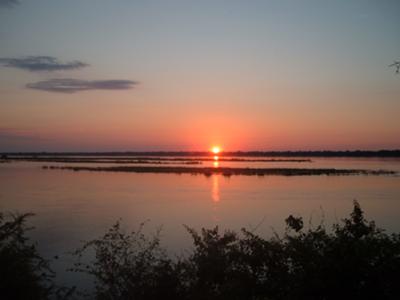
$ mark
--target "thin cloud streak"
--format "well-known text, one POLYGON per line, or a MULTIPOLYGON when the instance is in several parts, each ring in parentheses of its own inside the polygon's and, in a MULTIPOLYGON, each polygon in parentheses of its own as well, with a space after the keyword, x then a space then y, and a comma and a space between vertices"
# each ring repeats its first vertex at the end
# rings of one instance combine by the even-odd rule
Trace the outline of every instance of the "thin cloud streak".
POLYGON ((31 83, 26 85, 27 88, 50 92, 67 93, 73 93, 82 91, 95 90, 124 90, 133 88, 139 82, 128 80, 94 80, 92 81, 66 78, 63 79, 52 79, 44 81, 40 81, 35 83, 31 83))
POLYGON ((22 142, 41 141, 45 141, 48 139, 45 139, 27 130, 16 129, 12 128, 0 128, 0 144, 3 142, 15 142, 13 141, 22 142))
POLYGON ((46 72, 58 71, 73 70, 80 69, 84 67, 88 66, 88 64, 80 61, 73 61, 64 63, 60 62, 57 58, 49 56, 26 56, 28 57, 16 58, 0 58, 0 64, 6 67, 15 68, 35 72, 48 71, 46 72))

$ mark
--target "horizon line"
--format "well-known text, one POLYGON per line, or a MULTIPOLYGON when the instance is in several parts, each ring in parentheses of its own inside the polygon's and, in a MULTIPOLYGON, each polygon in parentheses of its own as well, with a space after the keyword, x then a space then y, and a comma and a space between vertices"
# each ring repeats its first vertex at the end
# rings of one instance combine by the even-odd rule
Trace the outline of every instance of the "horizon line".
MULTIPOLYGON (((400 149, 384 149, 374 150, 358 149, 356 150, 253 150, 245 151, 241 150, 229 151, 222 151, 217 155, 222 156, 236 155, 234 156, 244 156, 248 155, 263 156, 293 155, 300 156, 378 156, 389 156, 400 157, 400 149)), ((207 150, 200 151, 200 150, 193 151, 177 150, 172 151, 168 150, 146 151, 138 151, 126 150, 124 151, 8 151, 0 152, 0 155, 40 155, 38 156, 47 155, 117 155, 139 155, 137 156, 146 155, 152 156, 155 155, 172 155, 193 156, 197 155, 201 156, 208 155, 214 155, 211 151, 207 150)))

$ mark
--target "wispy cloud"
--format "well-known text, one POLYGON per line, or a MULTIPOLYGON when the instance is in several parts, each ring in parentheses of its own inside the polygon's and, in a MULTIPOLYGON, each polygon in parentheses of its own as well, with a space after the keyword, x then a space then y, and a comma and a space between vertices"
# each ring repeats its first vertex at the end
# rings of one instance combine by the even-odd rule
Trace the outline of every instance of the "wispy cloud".
POLYGON ((3 142, 24 142, 42 140, 46 140, 38 136, 38 135, 26 130, 17 129, 13 128, 0 128, 0 143, 3 142))
POLYGON ((0 0, 0 7, 4 6, 7 7, 11 7, 20 3, 19 2, 18 0, 0 0))
POLYGON ((60 62, 57 58, 49 56, 26 56, 28 57, 16 58, 0 58, 0 64, 7 67, 15 68, 35 72, 46 71, 50 72, 52 71, 73 70, 82 68, 88 66, 88 64, 80 61, 60 62))
POLYGON ((129 89, 138 84, 138 82, 129 80, 94 80, 92 81, 75 79, 65 78, 63 79, 52 79, 44 81, 40 81, 35 83, 31 83, 26 85, 27 88, 45 91, 51 92, 68 93, 73 93, 82 91, 93 90, 122 90, 129 89))

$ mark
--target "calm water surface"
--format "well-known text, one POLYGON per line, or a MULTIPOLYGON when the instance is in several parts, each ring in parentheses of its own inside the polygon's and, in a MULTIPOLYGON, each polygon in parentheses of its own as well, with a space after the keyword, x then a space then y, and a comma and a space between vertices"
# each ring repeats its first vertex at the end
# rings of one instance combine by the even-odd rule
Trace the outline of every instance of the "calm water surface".
MULTIPOLYGON (((218 175, 207 177, 201 175, 151 174, 79 172, 56 170, 42 170, 41 166, 48 163, 26 162, 0 163, 0 210, 12 212, 32 212, 37 215, 30 220, 36 228, 30 235, 39 242, 41 252, 48 258, 58 254, 61 258, 54 266, 63 282, 74 283, 77 278, 62 271, 69 265, 72 259, 68 252, 79 246, 81 242, 100 235, 120 218, 127 229, 134 229, 141 221, 149 220, 145 230, 152 232, 162 224, 162 242, 172 252, 177 253, 191 245, 189 236, 181 225, 185 224, 195 228, 219 226, 223 228, 238 229, 243 227, 252 228, 257 226, 259 235, 269 236, 275 231, 280 232, 284 231, 284 220, 289 214, 300 215, 314 224, 319 224, 323 215, 328 225, 335 221, 347 216, 351 210, 353 199, 357 199, 365 210, 367 218, 375 220, 379 226, 391 231, 400 231, 400 176, 296 176, 292 177, 276 176, 233 176, 229 178, 218 175)), ((316 168, 324 167, 345 168, 380 169, 400 171, 400 159, 354 159, 312 158, 312 163, 255 163, 250 167, 283 167, 316 168)), ((250 166, 243 162, 220 162, 220 166, 250 166)), ((201 166, 213 165, 213 162, 205 162, 201 166)))

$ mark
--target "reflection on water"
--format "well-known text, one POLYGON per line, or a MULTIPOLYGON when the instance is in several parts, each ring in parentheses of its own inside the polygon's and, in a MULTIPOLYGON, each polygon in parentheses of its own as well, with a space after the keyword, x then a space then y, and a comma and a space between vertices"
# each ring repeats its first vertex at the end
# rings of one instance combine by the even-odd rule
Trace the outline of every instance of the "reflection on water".
MULTIPOLYGON (((37 228, 30 233, 39 244, 41 252, 48 257, 59 255, 60 259, 56 262, 55 269, 60 275, 70 263, 70 258, 62 253, 68 253, 81 245, 80 241, 91 239, 100 235, 120 218, 127 229, 133 229, 144 220, 149 220, 149 232, 161 225, 163 226, 162 241, 171 251, 179 251, 192 245, 190 237, 185 230, 182 224, 198 229, 204 227, 209 228, 217 224, 224 228, 238 230, 242 227, 254 226, 265 219, 261 226, 257 226, 257 233, 263 236, 273 235, 272 226, 276 232, 283 232, 285 228, 284 219, 290 214, 301 215, 306 220, 311 219, 317 226, 320 219, 321 206, 324 212, 326 224, 330 224, 347 216, 351 209, 353 199, 357 199, 366 213, 367 219, 374 219, 380 227, 386 228, 389 232, 400 231, 400 176, 394 176, 249 176, 233 176, 229 178, 215 174, 210 177, 170 174, 108 173, 84 172, 73 172, 57 170, 44 170, 40 168, 42 163, 17 162, 8 164, 0 164, 0 211, 37 213, 31 224, 37 228)), ((324 159, 314 158, 311 167, 342 167, 400 170, 400 160, 358 159, 324 159)), ((245 166, 247 164, 221 161, 221 157, 216 159, 206 166, 222 167, 245 166)), ((77 284, 73 274, 71 278, 71 285, 77 284)), ((278 166, 270 163, 269 167, 278 166)))
POLYGON ((216 154, 216 156, 214 156, 213 166, 214 168, 218 168, 219 166, 219 158, 216 154))
POLYGON ((213 213, 212 217, 214 224, 219 224, 220 222, 220 218, 218 209, 220 198, 220 190, 219 183, 220 175, 215 175, 215 173, 212 177, 212 182, 211 197, 213 201, 213 205, 212 209, 213 213))
POLYGON ((219 175, 214 174, 212 177, 212 191, 211 196, 213 201, 215 202, 219 202, 220 200, 219 182, 219 175))
MULTIPOLYGON (((213 201, 213 216, 212 216, 214 223, 219 224, 220 220, 218 213, 218 203, 220 200, 219 178, 221 176, 214 174, 212 177, 212 182, 211 197, 213 201)), ((214 169, 219 167, 219 157, 220 156, 216 155, 212 158, 214 158, 213 165, 214 169)))

